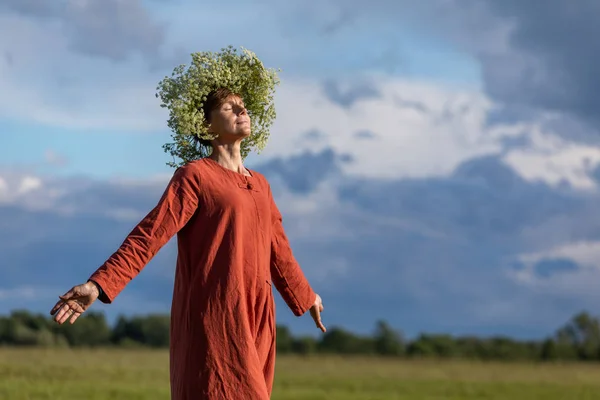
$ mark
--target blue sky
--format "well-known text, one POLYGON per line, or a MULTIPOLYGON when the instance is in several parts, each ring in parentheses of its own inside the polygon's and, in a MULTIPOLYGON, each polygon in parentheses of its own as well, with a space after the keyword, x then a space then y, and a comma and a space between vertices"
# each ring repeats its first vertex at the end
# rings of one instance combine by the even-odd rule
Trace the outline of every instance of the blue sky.
MULTIPOLYGON (((139 54, 132 52, 128 60, 111 61, 96 54, 92 57, 63 49, 53 54, 31 44, 24 46, 30 51, 40 51, 49 64, 27 65, 23 70, 19 51, 13 43, 5 53, 17 71, 8 75, 17 79, 21 88, 38 94, 48 108, 60 107, 60 111, 77 116, 78 111, 87 116, 96 107, 103 109, 103 119, 111 119, 111 96, 119 96, 119 88, 127 85, 133 76, 146 103, 150 104, 144 112, 163 113, 153 98, 157 82, 178 64, 189 62, 188 54, 197 51, 217 50, 230 44, 249 48, 261 56, 266 65, 283 69, 282 79, 307 78, 317 82, 342 77, 352 80, 376 71, 409 78, 433 80, 462 85, 478 86, 478 66, 470 54, 460 52, 440 38, 430 37, 398 26, 392 21, 381 24, 359 23, 344 31, 323 36, 319 25, 328 26, 328 18, 335 22, 335 10, 322 20, 306 23, 285 10, 280 13, 260 4, 240 3, 233 14, 228 8, 219 9, 213 4, 197 4, 182 1, 170 2, 151 1, 139 4, 149 21, 145 24, 160 27, 166 23, 160 64, 155 71, 139 59, 139 54)), ((54 151, 70 161, 54 173, 87 174, 104 177, 117 174, 124 174, 138 177, 168 171, 163 165, 169 158, 162 154, 161 145, 170 138, 165 118, 154 118, 152 124, 144 124, 133 132, 127 126, 111 125, 108 121, 76 122, 74 126, 64 119, 56 118, 50 123, 39 123, 40 116, 44 111, 24 110, 18 116, 6 112, 0 120, 0 128, 8 144, 0 149, 0 156, 6 164, 41 163, 47 151, 54 151)), ((28 16, 16 13, 9 8, 5 18, 25 21, 28 16)), ((120 6, 109 18, 116 18, 131 7, 120 6)), ((65 30, 75 22, 66 18, 59 22, 65 30)), ((141 119, 147 116, 140 113, 132 116, 141 119)), ((40 28, 36 34, 44 35, 44 28, 40 28)), ((42 26, 50 21, 42 20, 42 26)))
MULTIPOLYGON (((170 140, 166 114, 154 96, 158 82, 179 63, 187 63, 191 52, 243 46, 256 52, 266 65, 283 69, 276 99, 278 116, 265 152, 249 156, 246 165, 264 172, 271 182, 297 257, 327 304, 327 322, 366 332, 382 317, 404 332, 436 331, 537 337, 549 334, 579 310, 591 310, 598 301, 600 241, 598 176, 600 153, 597 116, 592 111, 598 103, 595 46, 588 38, 598 28, 592 17, 597 6, 590 1, 566 14, 557 1, 541 10, 520 2, 430 0, 417 5, 403 0, 276 2, 269 0, 227 3, 179 1, 67 0, 56 2, 10 0, 0 3, 0 209, 0 313, 23 306, 46 313, 57 295, 88 276, 117 246, 134 224, 156 201, 172 171, 162 145, 170 140)), ((171 242, 111 307, 99 306, 110 317, 120 313, 168 311, 175 253, 171 242)), ((280 304, 278 318, 298 331, 312 332, 311 322, 291 317, 280 304)))

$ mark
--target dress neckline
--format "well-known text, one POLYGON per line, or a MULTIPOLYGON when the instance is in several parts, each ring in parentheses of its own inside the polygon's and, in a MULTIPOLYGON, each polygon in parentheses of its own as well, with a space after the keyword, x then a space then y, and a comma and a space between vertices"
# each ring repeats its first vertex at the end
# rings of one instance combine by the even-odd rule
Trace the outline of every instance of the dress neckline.
POLYGON ((255 177, 254 176, 254 171, 250 170, 250 169, 245 167, 245 168, 250 174, 250 176, 245 175, 239 172, 231 170, 223 166, 216 161, 208 157, 205 157, 204 160, 206 160, 210 163, 217 166, 219 168, 229 174, 231 174, 234 176, 243 178, 247 179, 255 177))

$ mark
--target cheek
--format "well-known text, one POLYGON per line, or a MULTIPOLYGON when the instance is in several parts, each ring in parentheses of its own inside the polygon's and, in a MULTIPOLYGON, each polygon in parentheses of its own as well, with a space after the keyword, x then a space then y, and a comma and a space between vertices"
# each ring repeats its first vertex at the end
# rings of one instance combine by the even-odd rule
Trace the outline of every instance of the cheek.
POLYGON ((229 118, 228 118, 225 116, 221 115, 217 115, 216 118, 213 119, 212 126, 215 128, 220 128, 225 127, 229 125, 229 118))

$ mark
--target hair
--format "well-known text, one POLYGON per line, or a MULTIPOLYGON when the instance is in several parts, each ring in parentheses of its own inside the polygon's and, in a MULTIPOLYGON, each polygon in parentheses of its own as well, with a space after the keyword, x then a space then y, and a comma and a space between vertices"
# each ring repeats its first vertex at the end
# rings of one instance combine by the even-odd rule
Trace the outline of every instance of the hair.
MULTIPOLYGON (((236 93, 225 87, 221 87, 209 92, 206 99, 203 103, 202 108, 206 123, 210 125, 211 119, 211 115, 213 111, 219 108, 232 96, 241 97, 238 93, 236 93)), ((207 156, 211 153, 212 149, 211 141, 206 139, 195 137, 196 141, 200 148, 202 153, 207 156)))

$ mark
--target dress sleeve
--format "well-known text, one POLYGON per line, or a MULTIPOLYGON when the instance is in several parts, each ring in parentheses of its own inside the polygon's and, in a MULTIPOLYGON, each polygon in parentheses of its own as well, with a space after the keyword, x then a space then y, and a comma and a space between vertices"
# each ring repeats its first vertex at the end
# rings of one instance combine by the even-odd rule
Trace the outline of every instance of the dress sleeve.
POLYGON ((176 170, 157 204, 133 229, 125 239, 118 250, 110 256, 106 262, 102 265, 90 276, 89 281, 93 281, 102 288, 100 299, 103 303, 111 303, 115 298, 133 278, 137 276, 140 272, 156 254, 179 230, 183 228, 194 214, 198 206, 199 190, 199 175, 197 170, 193 165, 187 164, 176 170))
POLYGON ((296 316, 302 316, 314 303, 316 294, 311 287, 293 254, 287 237, 283 227, 281 214, 274 200, 269 187, 269 196, 271 205, 272 225, 271 256, 270 267, 272 280, 276 288, 281 295, 288 306, 296 316))

